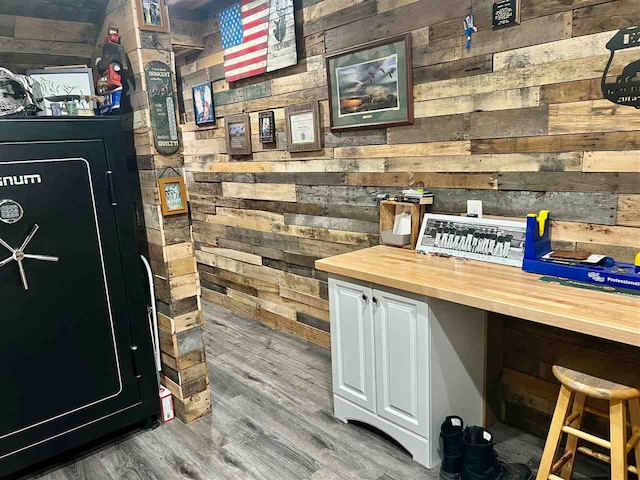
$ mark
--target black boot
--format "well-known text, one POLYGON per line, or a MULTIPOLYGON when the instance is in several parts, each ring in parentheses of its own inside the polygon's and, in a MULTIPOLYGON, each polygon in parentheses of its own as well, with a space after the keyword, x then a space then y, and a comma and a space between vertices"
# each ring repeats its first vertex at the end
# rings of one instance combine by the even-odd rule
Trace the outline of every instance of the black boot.
POLYGON ((464 467, 462 473, 462 480, 530 480, 534 477, 531 471, 526 465, 520 464, 508 464, 498 461, 498 455, 494 448, 495 444, 491 433, 480 427, 470 427, 465 430, 464 439, 465 448, 464 463, 464 467))
POLYGON ((442 425, 440 436, 443 446, 443 459, 440 471, 440 480, 459 480, 463 466, 464 444, 463 440, 464 428, 464 424, 462 418, 455 416, 449 416, 442 425))

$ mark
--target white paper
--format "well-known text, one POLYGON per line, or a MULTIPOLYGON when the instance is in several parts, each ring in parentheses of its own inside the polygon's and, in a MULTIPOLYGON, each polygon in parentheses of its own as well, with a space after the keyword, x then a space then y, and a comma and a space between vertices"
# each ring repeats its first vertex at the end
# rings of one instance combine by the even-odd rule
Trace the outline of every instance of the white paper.
POLYGON ((398 235, 406 235, 411 234, 411 214, 407 212, 403 212, 395 216, 394 221, 393 234, 398 235))
POLYGON ((292 144, 303 144, 315 142, 314 116, 314 112, 304 112, 290 115, 291 140, 292 144))

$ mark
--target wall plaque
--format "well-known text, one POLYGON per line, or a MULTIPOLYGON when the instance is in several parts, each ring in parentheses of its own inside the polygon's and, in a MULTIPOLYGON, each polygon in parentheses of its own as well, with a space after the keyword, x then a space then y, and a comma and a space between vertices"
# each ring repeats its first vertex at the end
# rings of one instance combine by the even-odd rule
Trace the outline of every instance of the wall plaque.
POLYGON ((159 61, 152 61, 145 66, 145 70, 147 86, 147 90, 151 113, 151 120, 155 146, 157 151, 161 154, 166 155, 170 155, 176 153, 179 148, 179 144, 175 111, 176 104, 174 99, 173 92, 172 73, 168 65, 159 61))
POLYGON ((604 71, 602 79, 602 89, 604 97, 614 103, 621 105, 631 106, 640 109, 640 59, 632 62, 624 68, 621 74, 616 78, 615 82, 607 82, 607 77, 617 51, 629 49, 629 48, 640 47, 640 27, 633 27, 631 28, 625 28, 616 33, 612 39, 607 43, 606 47, 611 53, 610 58, 604 71))
POLYGON ((520 24, 520 0, 493 0, 493 19, 492 21, 494 30, 514 26, 520 24))

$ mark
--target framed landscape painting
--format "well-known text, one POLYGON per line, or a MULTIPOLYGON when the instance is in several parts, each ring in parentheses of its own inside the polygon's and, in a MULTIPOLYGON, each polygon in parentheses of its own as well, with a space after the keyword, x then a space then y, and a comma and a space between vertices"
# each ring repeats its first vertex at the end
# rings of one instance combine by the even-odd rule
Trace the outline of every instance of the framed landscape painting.
POLYGON ((329 102, 332 131, 367 128, 408 125, 413 123, 413 97, 411 47, 411 34, 399 36, 359 46, 327 56, 326 61, 329 91, 329 102))

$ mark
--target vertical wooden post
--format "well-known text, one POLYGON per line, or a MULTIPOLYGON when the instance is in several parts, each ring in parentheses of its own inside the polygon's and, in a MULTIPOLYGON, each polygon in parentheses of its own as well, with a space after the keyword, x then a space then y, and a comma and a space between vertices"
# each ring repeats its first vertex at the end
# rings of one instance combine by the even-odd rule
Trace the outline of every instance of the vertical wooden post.
MULTIPOLYGON (((119 0, 108 4, 101 35, 103 39, 109 25, 114 23, 119 29, 123 46, 130 60, 132 69, 130 77, 125 79, 129 85, 129 97, 132 111, 122 114, 123 127, 131 131, 134 141, 130 155, 135 156, 140 183, 142 204, 140 208, 141 241, 150 261, 154 277, 159 323, 162 366, 161 381, 174 395, 177 416, 186 423, 210 412, 211 404, 206 359, 201 329, 203 319, 200 307, 199 284, 194 253, 194 247, 188 213, 163 217, 161 212, 157 180, 163 176, 183 175, 183 158, 180 152, 168 156, 162 155, 155 149, 150 119, 150 112, 144 68, 149 61, 156 60, 167 63, 174 71, 170 33, 139 30, 136 0, 119 0)), ((95 55, 100 56, 102 45, 99 41, 95 55)), ((167 7, 161 1, 161 8, 167 7)))

